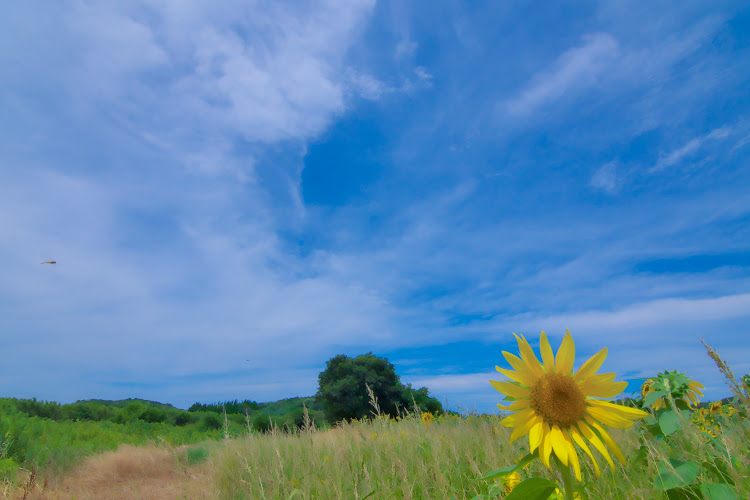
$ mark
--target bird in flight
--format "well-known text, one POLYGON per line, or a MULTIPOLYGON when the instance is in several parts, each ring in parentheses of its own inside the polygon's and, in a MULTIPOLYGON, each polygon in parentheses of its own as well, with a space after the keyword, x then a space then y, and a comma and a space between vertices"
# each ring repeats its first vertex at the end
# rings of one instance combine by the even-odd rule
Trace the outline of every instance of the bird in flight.
POLYGON ((46 261, 39 264, 56 264, 56 261, 52 260, 48 260, 50 261, 46 261))

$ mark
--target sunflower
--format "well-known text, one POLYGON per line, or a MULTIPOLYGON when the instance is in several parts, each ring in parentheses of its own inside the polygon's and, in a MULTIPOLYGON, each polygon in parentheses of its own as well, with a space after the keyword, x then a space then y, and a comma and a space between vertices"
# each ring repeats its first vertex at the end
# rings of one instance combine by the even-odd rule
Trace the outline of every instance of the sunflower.
POLYGON ((711 415, 715 415, 719 413, 721 413, 722 407, 722 402, 720 401, 715 401, 710 404, 710 410, 709 410, 711 415))
MULTIPOLYGON (((699 398, 703 396, 701 389, 705 388, 701 383, 691 380, 683 373, 675 371, 670 372, 666 371, 656 377, 652 377, 643 384, 641 391, 644 399, 648 393, 658 391, 664 391, 669 392, 676 403, 683 404, 690 408, 698 404, 699 398)), ((664 397, 659 397, 651 403, 651 408, 655 411, 668 407, 664 397)))
POLYGON ((621 393, 627 386, 627 382, 614 382, 615 373, 595 374, 606 358, 607 348, 603 349, 589 359, 574 373, 575 344, 568 330, 555 357, 544 331, 541 335, 540 346, 542 362, 538 360, 527 340, 515 334, 521 357, 503 351, 504 357, 515 371, 501 368, 496 366, 496 370, 512 380, 502 382, 489 380, 493 387, 506 396, 505 400, 512 402, 507 406, 497 405, 500 409, 515 412, 501 420, 500 425, 513 428, 510 443, 528 433, 530 454, 539 448, 539 457, 546 467, 550 468, 550 457, 553 453, 565 466, 572 465, 576 478, 581 482, 581 472, 575 443, 591 458, 597 475, 601 475, 600 470, 584 438, 590 442, 614 469, 614 464, 605 444, 609 447, 620 462, 624 464, 625 458, 617 445, 601 424, 617 428, 628 428, 638 419, 649 415, 643 411, 593 398, 611 398, 621 393))

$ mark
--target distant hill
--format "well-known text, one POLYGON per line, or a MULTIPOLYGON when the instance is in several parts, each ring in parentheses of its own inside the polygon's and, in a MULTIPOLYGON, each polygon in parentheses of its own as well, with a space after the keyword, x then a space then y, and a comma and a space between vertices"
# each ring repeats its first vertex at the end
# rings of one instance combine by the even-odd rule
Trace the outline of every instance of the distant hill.
POLYGON ((207 404, 199 403, 195 403, 187 410, 191 412, 202 411, 208 411, 222 413, 225 409, 228 414, 238 413, 243 414, 246 408, 250 412, 254 412, 261 411, 270 415, 284 415, 296 410, 303 411, 303 405, 307 408, 309 412, 323 412, 323 408, 313 395, 309 397, 296 397, 288 398, 273 402, 258 403, 254 401, 247 400, 243 401, 234 400, 207 404))
POLYGON ((105 406, 111 406, 121 408, 125 408, 129 403, 137 402, 147 406, 169 409, 178 409, 170 404, 136 398, 127 398, 129 399, 117 400, 89 399, 76 401, 76 403, 93 403, 105 406))

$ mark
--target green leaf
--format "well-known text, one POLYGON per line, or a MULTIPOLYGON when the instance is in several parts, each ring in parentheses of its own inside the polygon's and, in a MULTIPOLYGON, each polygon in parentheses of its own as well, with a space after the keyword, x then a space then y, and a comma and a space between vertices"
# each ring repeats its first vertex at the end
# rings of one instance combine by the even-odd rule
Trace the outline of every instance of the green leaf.
POLYGON ((734 485, 735 483, 727 466, 726 462, 719 460, 716 462, 706 460, 700 464, 720 482, 734 485))
POLYGON ((648 446, 644 445, 641 445, 632 463, 635 465, 639 465, 645 462, 647 458, 648 454, 648 446))
POLYGON ((687 486, 693 483, 697 477, 699 472, 699 466, 692 461, 684 462, 670 458, 669 460, 671 467, 665 463, 658 464, 658 471, 659 475, 654 479, 654 487, 665 491, 674 488, 687 486))
POLYGON ((702 500, 702 494, 698 488, 694 486, 689 487, 691 488, 673 488, 666 491, 667 497, 670 500, 702 500))
POLYGON ((507 500, 546 500, 555 490, 559 486, 554 482, 545 478, 532 477, 525 480, 518 484, 505 498, 507 500))
POLYGON ((681 429, 684 423, 683 418, 679 413, 673 410, 669 410, 662 413, 659 418, 659 425, 664 435, 667 436, 681 429))
POLYGON ((521 459, 518 463, 508 467, 501 469, 492 471, 480 479, 483 480, 487 480, 499 478, 504 478, 508 476, 517 470, 517 469, 522 468, 537 458, 538 458, 538 450, 535 450, 534 453, 528 454, 521 459))
POLYGON ((648 394, 644 399, 644 404, 643 402, 644 407, 650 407, 655 401, 664 396, 668 394, 668 391, 655 391, 648 394))
POLYGON ((363 500, 364 500, 375 494, 378 490, 376 489, 372 491, 364 497, 363 496, 363 500))
POLYGON ((663 432, 660 426, 657 421, 657 423, 651 424, 646 424, 645 426, 648 431, 656 438, 663 438, 664 436, 663 432))
POLYGON ((721 484, 703 483, 700 487, 706 498, 706 500, 738 500, 733 488, 726 484, 721 484))

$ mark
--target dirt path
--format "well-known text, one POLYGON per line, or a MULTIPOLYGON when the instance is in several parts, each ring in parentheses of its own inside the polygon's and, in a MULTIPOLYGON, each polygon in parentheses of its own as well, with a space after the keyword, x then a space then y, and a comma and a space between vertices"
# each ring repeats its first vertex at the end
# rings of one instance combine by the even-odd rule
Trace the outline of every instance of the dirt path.
MULTIPOLYGON (((204 465, 190 466, 181 465, 175 458, 181 449, 172 449, 161 447, 137 447, 122 445, 117 451, 96 455, 88 458, 77 468, 56 483, 45 486, 37 484, 32 487, 28 499, 68 500, 73 499, 125 500, 132 499, 154 500, 169 499, 200 499, 217 498, 216 493, 212 491, 208 468, 204 465)), ((17 495, 9 498, 23 498, 23 492, 19 491, 17 495)))

